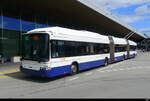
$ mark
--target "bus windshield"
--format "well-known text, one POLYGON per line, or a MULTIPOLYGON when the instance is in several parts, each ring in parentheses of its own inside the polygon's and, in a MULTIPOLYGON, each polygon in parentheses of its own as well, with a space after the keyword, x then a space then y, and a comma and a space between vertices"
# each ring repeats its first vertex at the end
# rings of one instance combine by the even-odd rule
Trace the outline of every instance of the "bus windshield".
POLYGON ((38 33, 36 34, 31 34, 23 35, 23 39, 22 43, 23 41, 22 48, 22 59, 25 60, 30 60, 42 62, 48 62, 49 60, 49 35, 45 33, 46 34, 41 33, 43 34, 38 34, 38 33))

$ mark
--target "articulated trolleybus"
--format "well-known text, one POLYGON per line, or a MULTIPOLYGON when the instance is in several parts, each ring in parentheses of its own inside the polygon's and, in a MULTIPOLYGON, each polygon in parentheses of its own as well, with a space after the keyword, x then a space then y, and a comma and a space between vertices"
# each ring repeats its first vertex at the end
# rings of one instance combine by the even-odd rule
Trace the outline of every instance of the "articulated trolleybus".
POLYGON ((69 74, 73 75, 81 71, 96 67, 103 65, 109 65, 107 64, 116 62, 135 57, 137 54, 136 49, 137 45, 135 42, 121 38, 116 38, 116 37, 100 35, 101 34, 85 31, 81 31, 58 27, 51 27, 49 28, 41 28, 30 31, 23 35, 22 50, 23 50, 22 55, 22 63, 20 67, 21 72, 34 76, 45 77, 54 77, 69 74))

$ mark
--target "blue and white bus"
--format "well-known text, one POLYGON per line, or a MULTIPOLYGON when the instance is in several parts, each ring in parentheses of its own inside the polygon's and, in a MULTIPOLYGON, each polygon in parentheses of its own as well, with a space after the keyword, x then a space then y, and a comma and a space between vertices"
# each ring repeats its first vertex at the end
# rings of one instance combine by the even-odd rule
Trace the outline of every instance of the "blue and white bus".
POLYGON ((69 74, 73 75, 81 71, 92 68, 104 65, 108 65, 109 63, 113 63, 119 61, 120 61, 131 58, 136 56, 137 52, 136 53, 136 48, 137 44, 135 42, 128 40, 120 38, 118 38, 110 36, 105 36, 98 33, 95 33, 86 31, 74 30, 65 28, 57 27, 52 27, 48 28, 41 28, 30 31, 23 35, 22 46, 22 63, 20 67, 21 72, 31 75, 35 76, 44 77, 54 77, 69 74))

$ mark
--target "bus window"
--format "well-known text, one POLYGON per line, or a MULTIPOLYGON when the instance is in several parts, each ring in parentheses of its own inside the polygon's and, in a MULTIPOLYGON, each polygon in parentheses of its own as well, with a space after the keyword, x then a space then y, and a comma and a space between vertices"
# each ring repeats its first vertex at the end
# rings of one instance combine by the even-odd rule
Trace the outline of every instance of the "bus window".
POLYGON ((65 53, 64 48, 64 41, 58 41, 52 40, 52 44, 51 42, 52 48, 51 46, 52 53, 51 51, 52 58, 56 58, 63 57, 65 56, 64 51, 65 53))
POLYGON ((127 50, 127 46, 125 45, 115 45, 115 52, 123 52, 127 50))
POLYGON ((23 50, 22 55, 23 59, 30 60, 45 62, 49 60, 49 35, 47 34, 31 34, 29 35, 24 35, 23 38, 23 47, 22 47, 23 49, 22 52, 23 50))
POLYGON ((132 45, 130 45, 130 51, 136 51, 137 47, 132 45))

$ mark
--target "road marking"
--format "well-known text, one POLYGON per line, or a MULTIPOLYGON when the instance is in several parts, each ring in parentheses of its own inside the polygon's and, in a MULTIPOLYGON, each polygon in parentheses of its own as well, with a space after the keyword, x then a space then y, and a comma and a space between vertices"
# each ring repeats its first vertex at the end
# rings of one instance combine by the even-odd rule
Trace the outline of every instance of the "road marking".
POLYGON ((120 71, 125 69, 119 69, 120 71))
POLYGON ((147 66, 143 67, 131 67, 125 68, 121 69, 123 68, 113 69, 113 67, 118 65, 124 63, 122 62, 120 63, 119 63, 116 65, 117 64, 111 65, 109 66, 105 68, 106 67, 102 68, 101 68, 98 70, 96 71, 103 73, 108 72, 112 72, 121 71, 130 70, 143 69, 150 69, 150 67, 147 66), (112 70, 107 70, 107 69, 111 69, 112 70))
POLYGON ((0 72, 0 75, 3 75, 13 73, 19 72, 21 70, 16 69, 15 70, 11 70, 2 72, 0 72))
POLYGON ((1 76, 0 77, 1 78, 6 78, 13 75, 12 73, 16 73, 20 71, 17 69, 13 70, 12 70, 1 72, 0 71, 0 75, 3 75, 1 76), (4 77, 4 75, 5 75, 5 76, 4 77), (7 77, 7 75, 8 75, 8 76, 7 77))
POLYGON ((114 68, 118 66, 119 65, 123 64, 125 62, 118 62, 120 63, 112 64, 111 64, 107 66, 103 67, 96 71, 100 71, 99 72, 106 69, 114 68))
POLYGON ((68 79, 71 81, 78 79, 80 77, 74 77, 76 78, 68 79))
POLYGON ((92 75, 94 73, 92 72, 88 72, 90 73, 86 73, 85 75, 92 75))
POLYGON ((96 70, 99 72, 104 72, 106 71, 96 70))
POLYGON ((111 70, 114 71, 118 71, 120 70, 114 69, 111 70))
POLYGON ((9 77, 7 76, 0 76, 0 79, 9 77))
POLYGON ((112 70, 105 70, 105 72, 112 72, 112 70))
POLYGON ((100 72, 104 72, 104 70, 100 70, 102 69, 96 71, 100 72))

